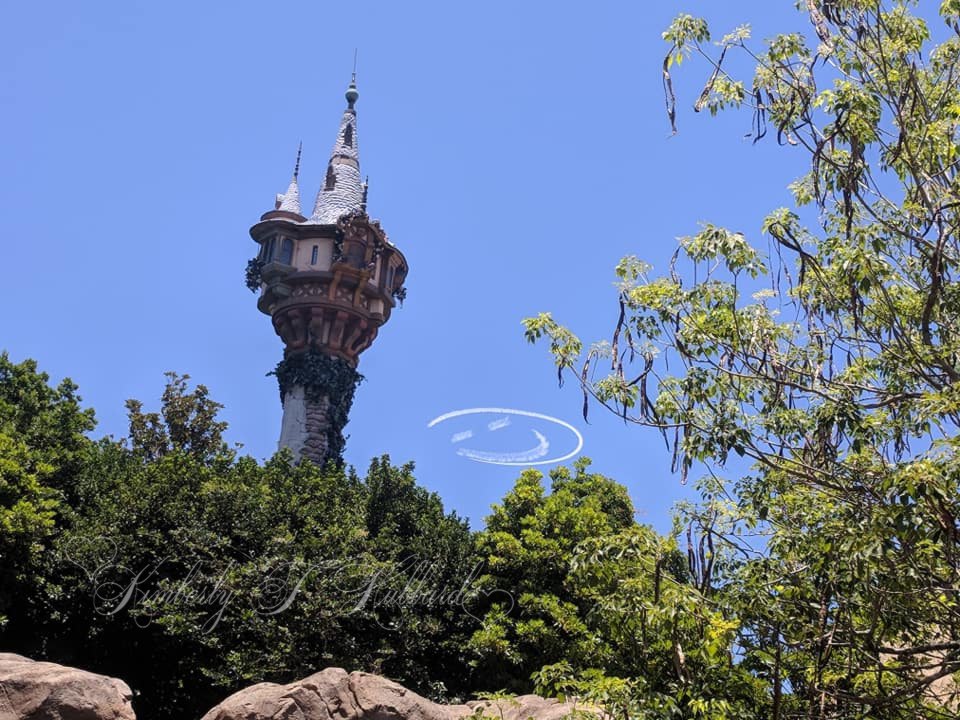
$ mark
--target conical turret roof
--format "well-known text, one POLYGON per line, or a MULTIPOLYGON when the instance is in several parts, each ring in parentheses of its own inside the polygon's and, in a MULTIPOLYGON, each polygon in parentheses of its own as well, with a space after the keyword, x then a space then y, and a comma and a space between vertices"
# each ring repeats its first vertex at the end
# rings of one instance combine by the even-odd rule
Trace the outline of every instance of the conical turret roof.
POLYGON ((298 148, 297 158, 292 178, 285 194, 277 194, 276 203, 276 209, 282 211, 295 213, 299 215, 301 212, 300 197, 298 179, 302 146, 302 142, 298 148))
POLYGON ((357 128, 357 119, 355 104, 359 96, 354 77, 345 93, 348 105, 343 114, 322 187, 318 193, 310 222, 321 224, 335 224, 341 216, 352 211, 362 210, 364 202, 364 191, 360 173, 357 128))

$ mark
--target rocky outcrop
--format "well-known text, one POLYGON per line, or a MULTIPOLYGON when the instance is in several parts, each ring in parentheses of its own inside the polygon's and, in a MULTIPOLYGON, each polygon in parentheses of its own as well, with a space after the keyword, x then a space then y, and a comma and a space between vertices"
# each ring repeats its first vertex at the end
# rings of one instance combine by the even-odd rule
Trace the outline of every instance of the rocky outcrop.
POLYGON ((299 681, 286 685, 263 683, 249 687, 229 697, 206 714, 202 720, 456 720, 480 714, 498 720, 559 720, 571 712, 574 706, 530 695, 498 701, 482 701, 459 705, 441 705, 426 699, 398 684, 378 676, 359 672, 350 673, 338 668, 330 668, 299 681))
POLYGON ((48 662, 39 662, 14 654, 0 653, 0 720, 136 720, 131 704, 132 694, 126 683, 116 679, 48 662))

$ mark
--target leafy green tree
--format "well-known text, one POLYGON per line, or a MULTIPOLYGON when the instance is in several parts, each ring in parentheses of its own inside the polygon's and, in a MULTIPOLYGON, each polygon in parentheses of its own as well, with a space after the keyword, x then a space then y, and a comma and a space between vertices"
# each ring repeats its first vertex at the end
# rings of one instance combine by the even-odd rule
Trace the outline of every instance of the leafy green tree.
POLYGON ((6 352, 0 354, 0 579, 0 638, 11 643, 25 641, 32 636, 32 623, 49 612, 47 607, 37 603, 35 590, 54 582, 44 555, 58 529, 69 523, 71 506, 78 498, 77 472, 91 444, 84 434, 94 427, 93 411, 81 408, 75 385, 68 379, 51 388, 47 374, 38 372, 35 362, 28 360, 15 365, 6 352))
POLYGON ((4 614, 22 593, 22 589, 39 580, 39 563, 42 553, 55 529, 58 505, 54 492, 43 484, 44 477, 52 470, 23 441, 0 430, 0 577, 4 578, 3 590, 0 596, 0 628, 7 624, 7 618, 4 614))
POLYGON ((572 584, 572 560, 580 542, 610 536, 634 525, 632 505, 624 487, 603 476, 588 472, 589 460, 578 460, 572 473, 564 466, 551 471, 551 493, 545 491, 542 474, 534 470, 524 471, 501 504, 495 505, 483 531, 477 537, 478 552, 484 563, 485 573, 480 584, 487 602, 475 611, 484 621, 470 639, 478 681, 483 689, 494 690, 529 691, 532 686, 531 675, 545 665, 565 661, 579 667, 589 667, 604 654, 587 618, 593 605, 590 597, 577 594, 572 584))
POLYGON ((474 539, 465 520, 445 511, 438 495, 417 485, 411 464, 394 467, 387 455, 373 460, 362 483, 365 500, 364 508, 369 552, 381 563, 382 572, 371 578, 366 606, 376 619, 377 626, 367 634, 376 642, 367 667, 403 683, 412 689, 437 700, 461 699, 472 687, 466 647, 470 632, 478 622, 468 612, 476 575, 475 568, 474 539))
MULTIPOLYGON (((583 701, 586 715, 597 706, 616 718, 647 717, 762 718, 763 687, 746 668, 732 659, 739 621, 706 577, 717 578, 728 572, 729 553, 719 550, 709 570, 679 551, 676 534, 666 538, 633 520, 633 509, 624 487, 607 478, 588 472, 589 461, 583 459, 573 469, 559 468, 551 472, 552 491, 547 495, 538 471, 525 471, 478 535, 478 549, 485 559, 487 571, 482 585, 489 598, 481 627, 472 638, 479 687, 497 686, 583 701)), ((718 523, 721 509, 716 508, 712 522, 718 523)), ((690 507, 691 521, 698 510, 690 507)))
POLYGON ((934 43, 933 14, 915 15, 916 1, 809 0, 799 5, 811 21, 813 41, 801 32, 778 35, 757 50, 743 26, 711 46, 707 22, 681 15, 663 35, 671 47, 663 64, 672 119, 671 69, 683 56, 706 58, 711 72, 694 109, 751 108, 757 139, 766 132, 809 160, 809 171, 790 186, 794 207, 775 210, 761 224, 777 252, 766 258, 744 235, 711 225, 681 240, 675 271, 660 278, 636 258, 625 258, 617 268, 619 319, 612 341, 584 352, 580 338, 546 314, 525 321, 529 340, 547 339, 560 370, 575 370, 587 396, 634 422, 665 433, 683 477, 698 466, 741 468, 740 456, 753 465, 739 480, 713 489, 736 498, 740 521, 720 533, 733 548, 746 542, 738 533, 763 533, 727 582, 738 623, 739 661, 767 683, 770 718, 953 717, 957 699, 954 677, 960 669, 960 476, 957 449, 960 424, 960 285, 960 181, 958 177, 960 106, 960 3, 944 0, 934 43), (728 74, 727 58, 744 51, 757 65, 751 81, 728 74), (613 371, 597 377, 584 364, 609 363, 613 371))
POLYGON ((705 507, 685 507, 673 534, 664 538, 645 526, 635 525, 613 535, 587 539, 579 544, 571 561, 570 583, 573 593, 593 606, 588 618, 596 650, 591 667, 564 661, 543 668, 534 675, 537 692, 580 700, 615 717, 764 718, 770 716, 764 684, 749 667, 735 658, 741 621, 738 588, 729 581, 740 566, 730 547, 713 547, 711 537, 730 525, 732 510, 725 502, 714 502, 705 507), (677 542, 685 533, 688 545, 687 558, 681 553, 677 542))
POLYGON ((227 427, 226 423, 215 418, 223 406, 209 398, 209 392, 205 385, 199 385, 191 392, 186 391, 190 376, 167 372, 167 383, 162 396, 162 412, 143 412, 143 403, 132 398, 125 403, 128 411, 130 444, 136 452, 148 459, 156 459, 174 450, 180 450, 203 459, 224 456, 230 457, 222 436, 227 427))

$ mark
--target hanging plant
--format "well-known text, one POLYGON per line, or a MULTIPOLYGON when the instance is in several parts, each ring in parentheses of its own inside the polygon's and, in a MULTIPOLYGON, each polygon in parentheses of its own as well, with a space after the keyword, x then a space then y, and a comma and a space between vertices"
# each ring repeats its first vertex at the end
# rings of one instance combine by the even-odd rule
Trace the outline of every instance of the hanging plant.
POLYGON ((253 292, 259 292, 262 282, 262 278, 261 274, 264 263, 259 259, 255 257, 248 261, 245 273, 245 285, 253 292))
POLYGON ((344 257, 343 252, 343 247, 344 233, 342 229, 338 228, 335 235, 332 252, 332 262, 333 264, 342 262, 344 257))

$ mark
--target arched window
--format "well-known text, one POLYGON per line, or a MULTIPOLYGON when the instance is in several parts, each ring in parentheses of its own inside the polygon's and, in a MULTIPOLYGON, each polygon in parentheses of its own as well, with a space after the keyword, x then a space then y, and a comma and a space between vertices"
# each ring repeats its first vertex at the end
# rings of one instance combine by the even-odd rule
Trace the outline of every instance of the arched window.
POLYGON ((335 188, 336 180, 336 175, 334 169, 332 165, 328 165, 328 169, 326 175, 324 190, 327 191, 333 190, 335 188))
POLYGON ((289 238, 283 238, 282 241, 278 262, 288 265, 292 265, 293 253, 293 241, 289 238))
POLYGON ((353 125, 348 124, 344 131, 344 142, 345 146, 353 148, 353 125))
POLYGON ((317 244, 312 247, 312 251, 310 265, 316 265, 318 261, 318 257, 319 247, 317 244))

